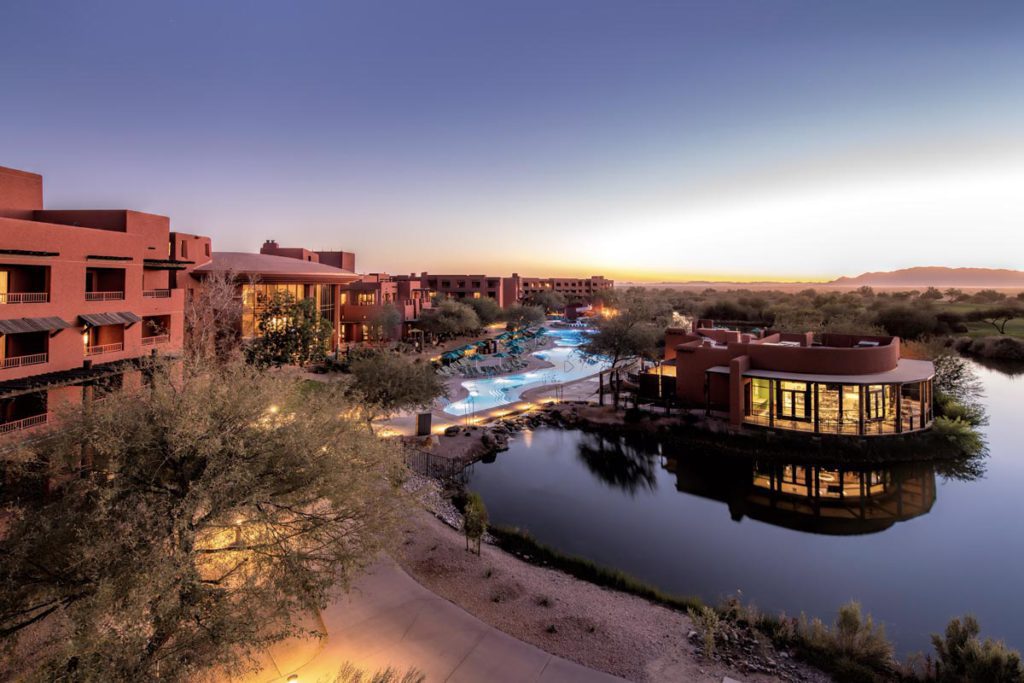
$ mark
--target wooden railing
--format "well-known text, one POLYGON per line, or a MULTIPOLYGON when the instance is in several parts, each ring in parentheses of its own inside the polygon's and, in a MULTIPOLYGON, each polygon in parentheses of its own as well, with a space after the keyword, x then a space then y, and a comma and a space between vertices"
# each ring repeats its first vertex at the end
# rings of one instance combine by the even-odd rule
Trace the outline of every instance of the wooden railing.
POLYGON ((143 298, 169 298, 171 295, 171 289, 153 289, 151 290, 143 290, 143 298))
POLYGON ((48 353, 34 354, 5 358, 0 361, 0 369, 5 369, 46 363, 48 360, 48 353))
POLYGON ((24 292, 12 293, 8 292, 6 293, 0 293, 0 304, 38 303, 48 303, 48 292, 24 292))
POLYGON ((91 292, 86 292, 85 297, 86 301, 101 301, 124 300, 124 291, 93 291, 91 292))
POLYGON ((48 423, 48 414, 44 414, 33 416, 10 422, 0 424, 0 434, 6 434, 26 429, 35 426, 48 423))
POLYGON ((119 352, 123 350, 123 343, 113 343, 110 344, 91 346, 86 347, 85 356, 91 356, 102 355, 119 352))
POLYGON ((142 338, 142 346, 151 346, 165 343, 169 341, 169 335, 166 334, 162 335, 156 335, 142 338))

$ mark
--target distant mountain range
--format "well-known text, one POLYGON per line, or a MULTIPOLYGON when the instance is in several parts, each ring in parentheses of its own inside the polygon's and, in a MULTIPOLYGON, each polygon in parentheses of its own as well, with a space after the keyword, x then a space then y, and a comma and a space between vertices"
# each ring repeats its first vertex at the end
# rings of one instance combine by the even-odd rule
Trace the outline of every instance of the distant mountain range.
POLYGON ((855 277, 841 277, 827 284, 843 286, 920 287, 933 286, 937 287, 980 288, 1024 288, 1024 271, 1005 269, 930 267, 913 267, 893 271, 864 273, 855 277))
POLYGON ((852 277, 842 277, 826 282, 774 281, 746 282, 699 280, 652 283, 620 282, 620 286, 638 284, 648 287, 689 288, 704 287, 734 289, 776 289, 791 291, 800 288, 830 287, 855 288, 863 286, 897 289, 922 289, 927 287, 973 289, 991 288, 996 289, 1024 289, 1024 271, 1007 269, 932 267, 915 267, 891 271, 871 272, 852 277))

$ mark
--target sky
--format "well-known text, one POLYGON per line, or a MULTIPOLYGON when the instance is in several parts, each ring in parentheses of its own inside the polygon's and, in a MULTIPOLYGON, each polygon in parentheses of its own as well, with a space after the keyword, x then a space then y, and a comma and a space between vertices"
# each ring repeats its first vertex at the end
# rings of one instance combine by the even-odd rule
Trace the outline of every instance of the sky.
POLYGON ((913 266, 1024 268, 1024 2, 710 0, 666 2, 583 0, 278 1, 0 1, 0 165, 43 173, 47 208, 129 208, 171 216, 173 229, 212 236, 215 251, 256 251, 268 237, 288 246, 356 251, 359 271, 608 276, 623 280, 815 280, 913 266))

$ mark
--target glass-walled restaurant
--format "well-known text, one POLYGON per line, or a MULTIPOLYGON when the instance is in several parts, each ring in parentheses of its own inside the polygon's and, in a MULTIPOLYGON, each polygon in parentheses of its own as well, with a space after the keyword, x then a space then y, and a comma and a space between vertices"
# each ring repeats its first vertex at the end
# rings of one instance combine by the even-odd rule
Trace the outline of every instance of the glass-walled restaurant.
POLYGON ((874 384, 851 384, 814 380, 802 381, 751 376, 745 383, 745 410, 744 423, 772 428, 824 434, 855 435, 877 435, 910 432, 928 427, 932 420, 932 380, 928 379, 913 382, 874 384))

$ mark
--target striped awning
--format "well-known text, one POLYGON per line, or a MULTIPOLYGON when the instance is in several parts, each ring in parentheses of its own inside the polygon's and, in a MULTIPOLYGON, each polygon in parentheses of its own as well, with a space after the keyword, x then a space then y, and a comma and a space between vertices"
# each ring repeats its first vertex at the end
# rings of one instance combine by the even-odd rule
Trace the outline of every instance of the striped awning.
POLYGON ((102 313, 80 314, 79 316, 85 324, 93 327, 107 325, 127 324, 129 325, 142 321, 139 316, 131 312, 117 312, 113 313, 102 313))
POLYGON ((30 332, 51 331, 64 329, 72 327, 72 324, 65 321, 58 317, 40 317, 36 318, 24 318, 0 320, 0 334, 14 334, 30 332))

